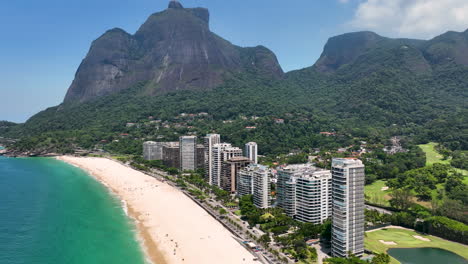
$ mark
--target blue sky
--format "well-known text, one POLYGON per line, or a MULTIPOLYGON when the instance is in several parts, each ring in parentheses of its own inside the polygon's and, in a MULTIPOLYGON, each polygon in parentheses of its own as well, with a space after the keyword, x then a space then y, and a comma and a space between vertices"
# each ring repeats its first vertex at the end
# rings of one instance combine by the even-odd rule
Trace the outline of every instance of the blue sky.
MULTIPOLYGON (((115 27, 119 27, 133 34, 149 15, 166 8, 169 0, 44 0, 40 1, 26 0, 0 1, 0 4, 0 87, 0 120, 23 122, 32 115, 43 109, 60 103, 72 81, 77 68, 89 49, 91 42, 107 30, 115 27)), ((317 60, 328 38, 335 35, 347 32, 368 29, 387 36, 430 38, 449 29, 460 30, 468 26, 468 22, 463 15, 468 9, 465 0, 330 0, 321 1, 301 0, 282 1, 278 0, 242 0, 232 1, 210 0, 182 0, 181 3, 186 7, 204 6, 210 10, 211 18, 210 23, 212 31, 235 44, 242 46, 264 45, 275 52, 283 69, 287 71, 310 66, 317 60), (438 22, 433 18, 437 14, 427 17, 416 14, 412 10, 420 8, 418 4, 431 2, 435 5, 445 1, 443 8, 453 11, 454 19, 442 19, 438 22), (432 26, 426 23, 419 28, 414 28, 415 20, 419 22, 424 20, 434 22, 432 26), (378 17, 379 12, 386 15, 378 17)))

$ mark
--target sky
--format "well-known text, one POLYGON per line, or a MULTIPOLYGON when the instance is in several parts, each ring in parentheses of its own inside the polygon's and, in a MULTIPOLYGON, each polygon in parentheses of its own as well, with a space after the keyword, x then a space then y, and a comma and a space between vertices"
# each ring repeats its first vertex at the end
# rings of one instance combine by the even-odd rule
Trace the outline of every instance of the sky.
MULTIPOLYGON (((133 34, 150 14, 166 9, 169 0, 16 0, 0 2, 0 120, 24 122, 37 112, 61 103, 79 65, 88 52, 91 42, 108 30, 117 27, 133 34)), ((313 65, 319 57, 328 38, 342 33, 365 30, 370 30, 387 37, 397 37, 429 39, 449 30, 462 31, 468 29, 468 0, 265 0, 179 0, 186 7, 207 7, 210 11, 210 27, 213 32, 239 46, 250 46, 263 45, 275 52, 284 71, 299 69, 313 65)))

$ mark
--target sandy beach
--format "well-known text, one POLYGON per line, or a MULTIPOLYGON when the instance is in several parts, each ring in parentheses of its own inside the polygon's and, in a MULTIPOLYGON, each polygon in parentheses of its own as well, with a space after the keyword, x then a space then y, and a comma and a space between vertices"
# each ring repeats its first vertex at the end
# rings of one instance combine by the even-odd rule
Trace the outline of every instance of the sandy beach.
POLYGON ((210 215, 177 189, 142 173, 124 166, 112 160, 101 158, 83 158, 63 156, 58 159, 83 169, 105 185, 128 205, 128 215, 134 219, 144 248, 152 262, 158 264, 192 263, 197 264, 225 264, 260 263, 253 260, 254 256, 235 240, 232 234, 210 215))

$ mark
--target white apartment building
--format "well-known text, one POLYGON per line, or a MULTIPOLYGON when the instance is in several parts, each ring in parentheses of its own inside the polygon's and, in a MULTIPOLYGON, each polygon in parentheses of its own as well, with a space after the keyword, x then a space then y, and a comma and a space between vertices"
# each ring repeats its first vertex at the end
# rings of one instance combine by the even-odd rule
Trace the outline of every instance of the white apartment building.
POLYGON ((322 223, 331 216, 331 191, 332 179, 330 171, 317 168, 309 164, 301 164, 297 165, 290 165, 284 168, 278 170, 277 195, 278 206, 284 210, 286 214, 300 221, 313 223, 317 224, 322 223))
POLYGON ((237 189, 237 194, 240 196, 249 195, 253 194, 253 199, 254 205, 260 208, 269 208, 271 205, 271 194, 270 181, 270 173, 268 167, 262 165, 256 164, 251 164, 242 170, 238 172, 237 189))
POLYGON ((341 257, 348 257, 349 252, 357 256, 362 256, 364 252, 364 222, 365 224, 364 211, 365 208, 364 199, 365 168, 361 160, 349 158, 336 158, 332 160, 332 195, 333 205, 332 228, 332 256, 341 257))
POLYGON ((245 144, 245 156, 251 160, 254 164, 257 164, 258 162, 258 148, 257 143, 253 142, 247 142, 249 143, 245 144))
POLYGON ((242 149, 235 147, 228 143, 221 143, 212 145, 212 152, 211 172, 209 184, 221 187, 221 178, 223 163, 228 160, 234 157, 242 157, 242 149))
POLYGON ((213 182, 212 175, 214 161, 213 150, 213 145, 221 143, 219 134, 207 134, 204 139, 204 150, 205 174, 206 181, 211 184, 213 182))
POLYGON ((163 159, 162 150, 164 143, 165 142, 158 142, 148 141, 143 143, 143 158, 146 160, 161 160, 163 159))
POLYGON ((197 144, 197 137, 195 136, 182 136, 179 138, 180 156, 180 168, 182 171, 187 170, 196 170, 197 166, 196 156, 197 156, 196 148, 197 144))

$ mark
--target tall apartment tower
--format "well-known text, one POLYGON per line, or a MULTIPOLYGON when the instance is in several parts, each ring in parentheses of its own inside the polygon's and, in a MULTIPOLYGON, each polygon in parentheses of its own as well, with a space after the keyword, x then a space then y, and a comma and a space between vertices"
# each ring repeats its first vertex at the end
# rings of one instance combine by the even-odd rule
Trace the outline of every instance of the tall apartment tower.
POLYGON ((362 256, 364 252, 364 210, 365 206, 364 201, 364 194, 365 172, 363 162, 357 159, 341 158, 336 158, 332 160, 332 198, 333 202, 332 229, 332 256, 341 257, 347 257, 349 252, 357 256, 362 256))
POLYGON ((156 160, 156 146, 157 142, 149 141, 143 143, 143 158, 146 160, 156 160))
POLYGON ((196 170, 197 166, 197 160, 196 162, 197 152, 196 150, 197 146, 197 137, 195 136, 182 136, 179 138, 180 156, 180 170, 184 171, 185 170, 196 170))
POLYGON ((253 201, 255 206, 259 208, 269 208, 271 205, 271 198, 270 177, 270 173, 267 167, 262 165, 256 164, 251 164, 242 170, 238 172, 237 178, 237 194, 240 196, 249 195, 253 195, 253 201))
POLYGON ((205 175, 206 181, 210 184, 213 182, 212 175, 214 159, 213 152, 213 146, 220 143, 220 135, 218 134, 207 134, 204 139, 204 151, 205 175))
POLYGON ((180 142, 164 142, 162 149, 162 160, 164 165, 168 167, 173 168, 179 169, 180 167, 180 142))
POLYGON ((248 142, 250 143, 245 144, 245 156, 251 160, 254 164, 257 164, 258 162, 258 148, 257 143, 253 142, 248 142))
POLYGON ((145 160, 162 160, 163 158, 163 147, 165 143, 166 142, 158 142, 148 141, 143 143, 143 156, 145 160))
POLYGON ((271 193, 270 176, 270 172, 267 166, 260 165, 257 164, 254 170, 253 179, 253 197, 254 205, 260 208, 265 209, 271 207, 271 193))
POLYGON ((226 161, 235 157, 242 157, 242 149, 235 147, 228 143, 220 143, 213 145, 212 149, 212 153, 213 157, 211 167, 211 180, 208 184, 221 187, 221 180, 223 164, 226 161))
POLYGON ((309 164, 301 164, 297 165, 290 165, 282 169, 278 170, 277 199, 279 207, 284 209, 285 213, 299 221, 320 224, 331 216, 331 192, 332 176, 330 171, 317 168, 309 164))
POLYGON ((202 144, 197 144, 196 149, 196 160, 197 164, 196 165, 197 169, 199 169, 204 168, 205 164, 205 154, 204 145, 202 144))
POLYGON ((245 157, 238 157, 236 156, 224 162, 223 165, 221 179, 221 188, 232 193, 235 193, 237 189, 237 178, 238 172, 247 166, 252 163, 251 160, 245 157))

